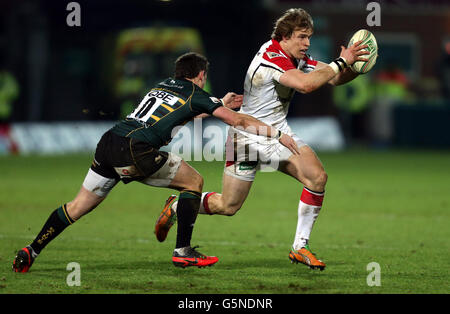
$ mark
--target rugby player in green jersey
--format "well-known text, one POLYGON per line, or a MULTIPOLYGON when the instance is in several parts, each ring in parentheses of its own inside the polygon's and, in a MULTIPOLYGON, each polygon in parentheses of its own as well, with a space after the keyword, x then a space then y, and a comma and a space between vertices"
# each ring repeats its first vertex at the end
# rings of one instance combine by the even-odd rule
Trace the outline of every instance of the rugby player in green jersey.
POLYGON ((202 90, 206 82, 209 63, 205 57, 195 53, 188 53, 179 57, 175 63, 174 78, 169 78, 153 87, 132 113, 105 133, 97 145, 94 159, 76 198, 53 211, 39 233, 31 244, 19 250, 13 262, 13 271, 18 272, 27 272, 42 249, 67 227, 98 206, 119 181, 126 183, 135 181, 151 186, 171 188, 179 191, 177 217, 178 223, 176 243, 172 258, 174 266, 210 266, 219 261, 217 257, 204 255, 192 248, 190 243, 194 225, 198 213, 203 185, 203 178, 197 171, 175 154, 158 150, 163 146, 168 144, 172 139, 175 127, 183 125, 194 118, 212 115, 232 126, 243 128, 252 133, 277 139, 293 153, 298 155, 298 146, 291 137, 268 125, 250 116, 236 112, 228 108, 239 107, 242 103, 242 95, 227 93, 221 101, 202 90))

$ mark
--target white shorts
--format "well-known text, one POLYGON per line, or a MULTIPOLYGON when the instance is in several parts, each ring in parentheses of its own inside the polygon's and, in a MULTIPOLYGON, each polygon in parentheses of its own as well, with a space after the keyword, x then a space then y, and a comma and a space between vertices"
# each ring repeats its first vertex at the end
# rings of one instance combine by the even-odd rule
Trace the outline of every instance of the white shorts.
MULTIPOLYGON (((167 161, 165 163, 159 170, 146 178, 137 181, 150 186, 161 187, 168 187, 178 171, 182 161, 182 158, 175 154, 169 152, 167 161)), ((115 178, 108 178, 101 175, 90 169, 87 174, 83 183, 83 187, 101 197, 106 197, 113 187, 118 183, 119 179, 115 178)), ((124 176, 123 173, 122 168, 117 168, 115 169, 119 176, 124 176)))
MULTIPOLYGON (((230 128, 228 134, 226 145, 226 155, 225 174, 239 179, 245 181, 253 181, 258 170, 268 172, 278 170, 280 163, 287 160, 291 157, 292 153, 289 149, 284 146, 276 139, 259 141, 254 137, 247 136, 240 132, 230 128)), ((289 134, 297 143, 299 148, 306 145, 296 134, 289 134)))

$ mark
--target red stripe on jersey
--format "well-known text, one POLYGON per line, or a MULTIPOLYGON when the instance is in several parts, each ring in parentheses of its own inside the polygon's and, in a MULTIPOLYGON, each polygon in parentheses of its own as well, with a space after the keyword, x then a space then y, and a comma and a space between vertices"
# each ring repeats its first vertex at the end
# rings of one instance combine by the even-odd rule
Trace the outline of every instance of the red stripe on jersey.
POLYGON ((305 57, 303 59, 306 63, 307 65, 311 65, 315 67, 316 66, 318 62, 315 60, 310 59, 306 54, 305 57))
POLYGON ((235 161, 228 161, 227 159, 226 163, 226 167, 228 167, 235 164, 235 161))
POLYGON ((309 189, 304 188, 301 195, 300 201, 301 201, 306 204, 316 206, 322 206, 324 195, 323 193, 313 193, 308 190, 309 189))
POLYGON ((283 70, 285 71, 296 68, 294 64, 290 58, 286 57, 287 55, 283 50, 280 45, 276 40, 272 39, 272 43, 266 50, 263 55, 263 59, 274 64, 279 67, 283 70))

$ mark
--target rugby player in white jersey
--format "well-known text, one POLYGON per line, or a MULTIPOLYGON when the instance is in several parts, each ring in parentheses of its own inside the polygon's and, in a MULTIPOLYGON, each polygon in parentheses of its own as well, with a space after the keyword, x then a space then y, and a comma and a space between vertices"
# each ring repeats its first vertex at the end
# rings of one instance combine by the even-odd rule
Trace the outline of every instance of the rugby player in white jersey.
MULTIPOLYGON (((293 262, 300 262, 314 269, 324 269, 326 265, 311 252, 308 243, 312 229, 321 209, 327 180, 327 173, 314 151, 295 134, 291 130, 286 119, 290 102, 295 91, 308 94, 326 84, 339 85, 352 80, 358 76, 348 67, 357 61, 367 61, 364 55, 369 53, 363 49, 368 47, 358 42, 347 48, 341 46, 340 56, 329 64, 313 60, 307 53, 313 31, 313 22, 311 17, 304 9, 290 9, 276 21, 271 40, 262 45, 250 65, 245 78, 243 103, 240 112, 250 115, 292 136, 296 141, 300 150, 300 155, 293 154, 287 149, 275 141, 234 128, 230 128, 226 145, 226 163, 223 178, 222 193, 210 192, 203 192, 199 213, 208 214, 234 215, 241 207, 247 197, 255 177, 256 171, 268 164, 280 171, 297 179, 303 186, 298 207, 298 221, 293 244, 288 258, 293 262)), ((170 196, 155 226, 155 233, 159 241, 164 241, 170 228, 176 220, 176 196, 170 196)))

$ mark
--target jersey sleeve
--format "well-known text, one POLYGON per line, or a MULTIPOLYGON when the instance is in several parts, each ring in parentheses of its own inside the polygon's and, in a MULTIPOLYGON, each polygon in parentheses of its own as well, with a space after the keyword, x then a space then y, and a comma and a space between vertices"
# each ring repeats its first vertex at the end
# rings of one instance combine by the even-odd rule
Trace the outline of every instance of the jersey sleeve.
POLYGON ((212 96, 203 90, 199 88, 196 88, 191 100, 191 110, 196 113, 200 114, 203 113, 212 114, 215 110, 223 105, 222 101, 217 98, 212 96))
POLYGON ((272 74, 274 79, 279 83, 280 76, 285 72, 291 69, 295 69, 296 68, 293 64, 291 60, 284 56, 276 52, 266 51, 262 57, 262 61, 261 65, 265 67, 272 70, 267 71, 272 74))
POLYGON ((315 60, 309 55, 305 55, 305 56, 303 59, 304 64, 303 65, 301 69, 303 72, 308 73, 314 70, 318 62, 315 60))

